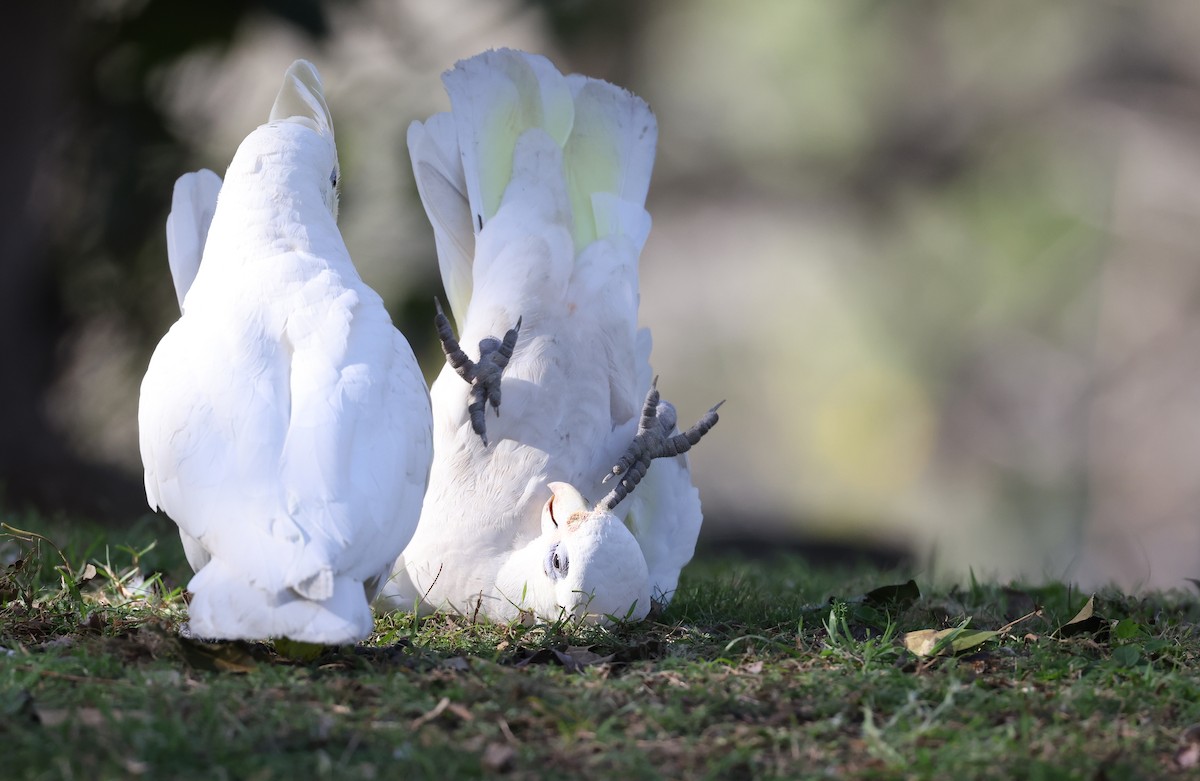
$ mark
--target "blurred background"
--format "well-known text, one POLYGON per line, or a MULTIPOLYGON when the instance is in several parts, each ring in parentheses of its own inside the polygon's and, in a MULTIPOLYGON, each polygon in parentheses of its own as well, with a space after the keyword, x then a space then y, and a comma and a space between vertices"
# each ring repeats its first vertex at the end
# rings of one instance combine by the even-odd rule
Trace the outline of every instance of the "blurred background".
POLYGON ((655 224, 642 261, 642 322, 653 330, 660 386, 688 420, 727 397, 721 424, 692 455, 706 513, 704 540, 825 543, 912 554, 931 573, 1073 579, 1086 586, 1181 587, 1200 575, 1200 3, 1106 0, 959 2, 952 0, 661 0, 655 3, 530 0, 297 0, 182 4, 167 0, 16 3, 7 12, 8 119, 0 130, 10 187, 0 189, 0 478, 3 507, 127 524, 146 514, 135 428, 138 386, 150 353, 178 313, 166 262, 163 229, 175 177, 201 166, 223 172, 241 138, 265 119, 287 64, 303 56, 319 65, 335 119, 343 172, 341 227, 360 272, 381 293, 432 377, 441 359, 431 328, 432 296, 440 292, 432 237, 415 192, 403 137, 409 122, 448 107, 438 76, 457 60, 490 47, 510 46, 547 54, 560 68, 616 81, 646 98, 659 116, 661 145, 648 204, 655 224))

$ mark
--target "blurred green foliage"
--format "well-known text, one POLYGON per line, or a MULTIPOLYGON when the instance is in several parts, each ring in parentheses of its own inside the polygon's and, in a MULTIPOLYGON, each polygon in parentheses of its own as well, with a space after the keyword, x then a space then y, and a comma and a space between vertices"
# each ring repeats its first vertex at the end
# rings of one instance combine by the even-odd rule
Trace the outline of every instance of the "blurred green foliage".
POLYGON ((76 7, 69 24, 52 24, 49 10, 10 54, 15 62, 46 62, 47 96, 23 113, 40 145, 24 189, 36 215, 8 214, 11 230, 35 235, 29 248, 4 259, 21 269, 0 305, 0 345, 25 395, 0 388, 0 473, 11 502, 78 507, 124 519, 139 512, 132 396, 150 350, 177 312, 165 268, 162 229, 175 176, 204 164, 219 168, 250 121, 237 103, 279 59, 314 55, 331 84, 347 191, 341 224, 364 275, 377 286, 418 353, 438 359, 429 331, 430 299, 438 291, 432 245, 406 169, 402 134, 408 121, 445 108, 436 75, 459 58, 500 44, 542 50, 562 68, 616 81, 647 98, 660 119, 660 149, 649 204, 656 223, 642 263, 642 320, 655 331, 654 366, 682 413, 728 395, 722 428, 692 456, 710 527, 879 538, 938 554, 941 563, 1063 576, 1076 567, 1093 577, 1170 586, 1200 565, 1199 549, 1195 433, 1200 427, 1200 366, 1192 366, 1189 335, 1200 323, 1195 224, 1200 224, 1200 148, 1199 6, 1178 1, 956 3, 951 0, 797 0, 623 2, 520 0, 426 4, 368 0, 205 4, 202 11, 163 0, 108 0, 76 7), (207 95, 197 85, 232 79, 207 95), (46 420, 24 421, 36 405, 46 420))

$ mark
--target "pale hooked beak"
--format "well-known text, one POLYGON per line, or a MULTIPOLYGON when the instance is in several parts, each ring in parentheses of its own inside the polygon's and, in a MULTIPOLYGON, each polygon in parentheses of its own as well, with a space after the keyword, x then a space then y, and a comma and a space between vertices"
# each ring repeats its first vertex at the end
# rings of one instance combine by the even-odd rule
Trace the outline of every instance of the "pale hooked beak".
POLYGON ((541 525, 543 534, 549 533, 557 529, 565 531, 569 523, 576 519, 569 526, 575 526, 580 521, 575 517, 581 513, 586 516, 590 510, 589 504, 575 487, 565 482, 551 482, 547 484, 553 495, 548 499, 543 508, 541 518, 541 525))

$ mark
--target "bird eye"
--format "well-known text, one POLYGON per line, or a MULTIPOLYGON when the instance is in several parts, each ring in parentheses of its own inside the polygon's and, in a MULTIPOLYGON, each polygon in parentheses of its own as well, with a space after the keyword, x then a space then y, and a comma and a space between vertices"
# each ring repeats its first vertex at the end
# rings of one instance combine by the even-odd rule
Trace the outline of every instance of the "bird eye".
POLYGON ((566 576, 569 566, 569 562, 566 550, 561 548, 559 543, 555 543, 548 551, 544 567, 546 575, 553 581, 557 581, 566 576))
POLYGON ((330 179, 331 186, 336 187, 338 183, 338 170, 336 166, 331 172, 330 179))

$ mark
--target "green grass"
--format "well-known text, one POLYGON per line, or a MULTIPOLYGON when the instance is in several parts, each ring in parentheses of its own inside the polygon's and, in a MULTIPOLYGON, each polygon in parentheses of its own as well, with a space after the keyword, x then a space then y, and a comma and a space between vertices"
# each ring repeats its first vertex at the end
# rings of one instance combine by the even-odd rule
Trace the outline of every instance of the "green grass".
MULTIPOLYGON (((14 532, 0 537, 0 749, 0 773, 5 779, 234 778, 440 779, 445 778, 930 778, 1129 779, 1193 777, 1190 727, 1200 723, 1200 605, 1182 592, 1134 598, 1110 591, 1096 596, 1093 620, 1069 624, 1090 597, 1058 584, 1027 586, 973 582, 962 588, 938 587, 908 573, 815 568, 797 559, 702 559, 689 566, 671 608, 651 622, 609 629, 563 624, 483 626, 463 617, 394 615, 379 620, 372 640, 302 664, 281 659, 268 644, 205 644, 180 638, 187 570, 169 524, 148 519, 109 546, 95 529, 49 534, 55 544, 14 532), (964 628, 938 641, 943 651, 966 645, 957 655, 916 656, 906 649, 907 631, 964 628), (965 634, 1002 628, 1023 617, 999 636, 965 634)), ((32 519, 11 519, 12 525, 51 528, 32 519)))

